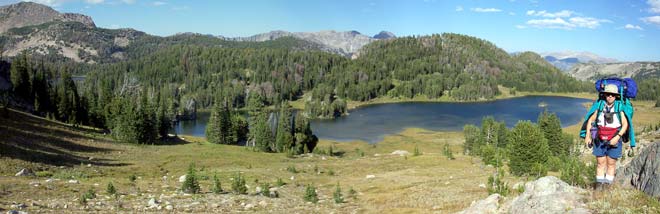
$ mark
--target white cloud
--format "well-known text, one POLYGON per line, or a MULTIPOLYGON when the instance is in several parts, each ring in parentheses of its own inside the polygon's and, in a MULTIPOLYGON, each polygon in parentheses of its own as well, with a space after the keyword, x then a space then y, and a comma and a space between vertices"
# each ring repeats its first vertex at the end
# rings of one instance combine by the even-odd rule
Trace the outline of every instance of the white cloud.
POLYGON ((151 4, 154 6, 160 6, 168 4, 165 2, 159 1, 155 1, 151 4))
POLYGON ((660 13, 660 0, 648 0, 647 3, 652 7, 648 9, 650 10, 649 11, 653 13, 660 13))
POLYGON ((561 18, 557 18, 553 19, 535 19, 527 21, 526 24, 532 27, 540 28, 561 29, 571 29, 575 28, 575 25, 568 22, 561 18))
POLYGON ((104 0, 85 0, 86 3, 93 4, 99 4, 104 2, 104 0))
POLYGON ((520 25, 516 25, 515 27, 519 29, 526 29, 527 27, 528 26, 520 25))
POLYGON ((625 29, 638 30, 643 30, 643 28, 639 26, 630 24, 626 24, 624 27, 625 29))
POLYGON ((124 3, 127 4, 134 4, 135 2, 135 0, 120 0, 124 3))
POLYGON ((477 12, 487 13, 492 12, 502 12, 502 10, 501 9, 493 8, 471 8, 472 11, 477 12))
POLYGON ((654 24, 660 26, 660 16, 653 16, 649 17, 641 18, 641 20, 648 24, 654 24))
POLYGON ((513 12, 509 12, 508 14, 512 16, 515 16, 517 14, 513 12))
POLYGON ((462 6, 457 6, 455 10, 455 11, 460 12, 464 10, 462 6))
POLYGON ((611 23, 612 21, 604 19, 599 19, 588 17, 573 17, 569 19, 569 22, 577 26, 577 27, 581 27, 593 29, 597 28, 602 23, 611 23))
POLYGON ((529 16, 542 17, 546 19, 533 19, 526 22, 527 25, 531 27, 542 28, 571 30, 577 28, 585 28, 594 29, 598 27, 604 23, 612 23, 612 21, 605 19, 601 19, 590 17, 586 17, 582 16, 578 13, 568 10, 562 10, 558 12, 552 13, 545 10, 535 11, 537 10, 530 10, 525 13, 529 16))
POLYGON ((569 17, 575 13, 573 11, 565 10, 560 11, 555 13, 550 13, 544 10, 538 11, 533 10, 529 10, 526 14, 530 16, 539 16, 548 18, 565 17, 569 17))

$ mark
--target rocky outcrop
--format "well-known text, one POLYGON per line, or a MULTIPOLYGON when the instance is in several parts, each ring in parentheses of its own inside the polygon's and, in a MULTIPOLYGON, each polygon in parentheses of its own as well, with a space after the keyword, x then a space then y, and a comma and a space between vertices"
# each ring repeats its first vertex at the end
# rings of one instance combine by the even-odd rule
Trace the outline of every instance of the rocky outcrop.
POLYGON ((79 22, 91 28, 96 26, 90 17, 85 15, 69 13, 60 13, 53 9, 47 6, 30 2, 21 2, 19 3, 0 7, 0 33, 3 33, 12 28, 16 28, 42 24, 55 21, 72 22, 79 22))
POLYGON ((582 213, 591 213, 583 202, 586 198, 587 191, 570 185, 553 176, 547 176, 537 180, 526 183, 524 192, 510 201, 500 204, 500 200, 504 200, 498 194, 494 194, 483 200, 473 203, 473 205, 459 213, 467 214, 468 213, 524 213, 528 214, 541 213, 547 214, 556 213, 571 213, 575 214, 582 213))
POLYGON ((379 39, 384 39, 395 38, 394 34, 384 31, 374 37, 373 38, 362 34, 356 31, 351 31, 339 32, 331 30, 330 31, 308 32, 297 32, 277 31, 273 31, 248 37, 223 38, 227 40, 238 41, 246 41, 259 42, 273 40, 283 37, 294 37, 318 44, 322 45, 322 50, 333 53, 340 54, 346 56, 352 56, 358 52, 363 46, 379 39))
POLYGON ((525 213, 529 214, 538 213, 590 213, 583 201, 587 192, 587 191, 570 185, 553 176, 546 176, 535 181, 526 183, 525 186, 525 192, 512 200, 508 209, 508 213, 525 213))
POLYGON ((502 198, 499 194, 493 194, 491 195, 485 199, 475 202, 468 208, 462 211, 457 213, 458 214, 495 214, 500 212, 498 211, 499 205, 499 201, 504 198, 502 198))
POLYGON ((618 169, 616 173, 615 182, 616 183, 624 187, 631 187, 642 191, 654 197, 660 197, 660 142, 656 142, 649 145, 642 151, 627 165, 618 169))
POLYGON ((577 64, 567 71, 568 74, 580 80, 595 80, 604 77, 614 76, 623 77, 648 78, 655 78, 660 77, 660 62, 629 62, 625 63, 592 64, 577 64))

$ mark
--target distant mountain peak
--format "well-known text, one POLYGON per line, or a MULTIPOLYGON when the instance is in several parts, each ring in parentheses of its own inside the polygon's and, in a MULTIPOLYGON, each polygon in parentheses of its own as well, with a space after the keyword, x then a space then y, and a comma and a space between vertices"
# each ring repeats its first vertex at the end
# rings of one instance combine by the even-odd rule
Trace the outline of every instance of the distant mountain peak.
POLYGON ((96 27, 91 17, 85 15, 72 13, 61 13, 45 5, 31 2, 20 2, 18 3, 0 7, 0 33, 3 33, 12 28, 18 28, 27 26, 38 25, 54 21, 75 22, 79 22, 89 27, 96 27))
POLYGON ((373 36, 373 38, 378 39, 387 39, 396 38, 396 36, 392 33, 388 31, 381 31, 381 32, 373 36))
POLYGON ((540 53, 541 56, 556 67, 563 71, 567 71, 577 64, 581 63, 585 63, 602 64, 620 62, 616 59, 603 57, 593 53, 584 51, 562 51, 558 52, 548 52, 540 53))

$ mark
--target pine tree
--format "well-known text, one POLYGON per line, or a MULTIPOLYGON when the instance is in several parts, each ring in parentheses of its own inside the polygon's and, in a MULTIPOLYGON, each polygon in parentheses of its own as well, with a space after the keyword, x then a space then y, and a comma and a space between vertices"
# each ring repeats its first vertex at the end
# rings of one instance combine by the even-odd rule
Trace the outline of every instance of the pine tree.
POLYGON ((194 164, 191 163, 189 167, 188 172, 186 175, 185 180, 182 185, 182 191, 186 193, 196 194, 200 192, 200 188, 198 178, 195 171, 194 164))
POLYGON ((295 141, 295 149, 298 154, 309 152, 313 152, 318 142, 318 138, 313 134, 309 122, 305 117, 300 115, 296 115, 294 127, 295 127, 295 135, 294 133, 295 141))
POLYGON ((268 123, 268 116, 265 112, 261 112, 257 114, 255 120, 256 120, 254 128, 251 129, 250 132, 253 136, 254 144, 256 148, 260 151, 267 152, 272 151, 270 146, 272 141, 273 141, 270 127, 268 123))
POLYGON ((509 166, 511 173, 518 176, 525 175, 531 175, 533 167, 537 164, 544 164, 547 162, 550 151, 548 147, 547 141, 538 127, 529 121, 519 121, 509 134, 509 143, 507 148, 509 151, 509 166))
POLYGON ((477 151, 480 146, 480 139, 481 141, 480 134, 480 129, 474 125, 470 124, 464 126, 464 131, 465 140, 464 147, 463 145, 464 154, 478 154, 479 152, 477 151))
POLYGON ((141 101, 135 116, 135 122, 133 128, 136 134, 135 138, 136 137, 135 141, 139 144, 155 144, 157 137, 156 120, 156 116, 152 108, 147 99, 146 95, 141 95, 141 101))
POLYGON ((562 133, 561 124, 559 118, 555 114, 545 111, 540 114, 538 118, 537 123, 543 134, 548 143, 549 148, 552 154, 553 155, 558 156, 567 153, 570 147, 569 142, 565 142, 562 133))
POLYGON ((280 110, 278 123, 276 135, 276 152, 284 152, 292 149, 293 143, 293 135, 291 124, 291 112, 289 108, 288 104, 284 103, 280 110))
POLYGON ((231 123, 231 116, 228 107, 224 104, 217 102, 212 111, 210 119, 206 129, 206 135, 209 142, 217 144, 232 144, 236 142, 233 138, 231 123))
POLYGON ((33 101, 31 98, 30 74, 32 69, 28 59, 27 54, 21 54, 20 56, 16 57, 16 60, 12 64, 10 70, 10 77, 14 92, 16 95, 28 101, 33 101))
POLYGON ((159 136, 162 138, 166 138, 172 126, 170 118, 167 115, 165 108, 164 103, 161 102, 161 105, 158 106, 157 124, 157 128, 159 136))

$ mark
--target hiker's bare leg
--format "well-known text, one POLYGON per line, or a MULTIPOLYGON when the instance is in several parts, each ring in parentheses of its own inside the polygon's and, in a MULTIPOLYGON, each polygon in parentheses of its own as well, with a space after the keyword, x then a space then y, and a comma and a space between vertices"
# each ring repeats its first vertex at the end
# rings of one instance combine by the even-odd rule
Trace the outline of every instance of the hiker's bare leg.
POLYGON ((597 161, 597 165, 596 174, 597 177, 603 177, 605 176, 605 172, 607 164, 607 159, 605 159, 609 157, 603 156, 601 157, 596 157, 597 161))
POLYGON ((607 162, 607 176, 613 178, 615 174, 616 166, 617 159, 611 158, 608 156, 606 156, 607 162))

